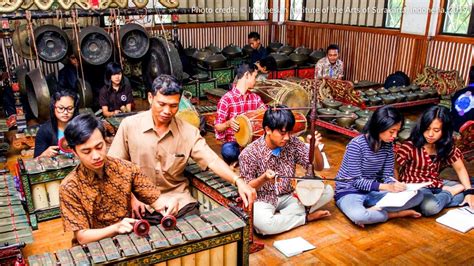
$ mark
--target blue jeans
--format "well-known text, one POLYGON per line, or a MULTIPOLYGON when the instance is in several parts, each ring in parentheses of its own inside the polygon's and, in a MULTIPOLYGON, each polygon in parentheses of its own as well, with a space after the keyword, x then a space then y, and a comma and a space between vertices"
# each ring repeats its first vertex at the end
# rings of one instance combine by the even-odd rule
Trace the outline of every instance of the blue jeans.
MULTIPOLYGON (((421 212, 424 216, 431 216, 437 214, 445 208, 458 206, 464 199, 463 193, 460 193, 454 196, 449 192, 438 188, 423 188, 419 190, 424 194, 424 198, 420 206, 421 212)), ((448 180, 444 180, 442 185, 453 186, 459 184, 459 182, 448 180)), ((474 183, 474 178, 471 178, 471 187, 474 183)))
POLYGON ((388 212, 395 212, 410 209, 420 204, 423 199, 423 193, 418 193, 412 198, 402 207, 385 207, 380 210, 368 209, 376 204, 387 192, 373 191, 366 194, 349 194, 344 196, 337 201, 336 204, 339 208, 350 220, 359 225, 379 223, 387 221, 388 217, 388 212))

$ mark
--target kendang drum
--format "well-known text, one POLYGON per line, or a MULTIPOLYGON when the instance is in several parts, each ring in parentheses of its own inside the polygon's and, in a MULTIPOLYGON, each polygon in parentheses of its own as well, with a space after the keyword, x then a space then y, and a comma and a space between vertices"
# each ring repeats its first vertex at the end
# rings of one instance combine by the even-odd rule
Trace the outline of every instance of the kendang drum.
MULTIPOLYGON (((264 134, 264 129, 262 128, 262 124, 265 111, 263 108, 258 110, 252 111, 236 116, 235 119, 239 124, 239 130, 235 133, 235 137, 238 144, 242 147, 244 147, 251 143, 254 140, 258 138, 264 134)), ((307 121, 305 115, 299 112, 292 111, 295 117, 295 125, 292 132, 296 135, 300 135, 307 130, 307 121)))
MULTIPOLYGON (((301 107, 308 107, 310 104, 310 96, 307 90, 306 90, 300 85, 293 82, 288 81, 284 80, 267 80, 262 82, 258 82, 251 91, 259 95, 266 104, 272 105, 281 104, 290 107, 294 108, 301 107)), ((309 110, 301 110, 302 113, 307 114, 309 110)))

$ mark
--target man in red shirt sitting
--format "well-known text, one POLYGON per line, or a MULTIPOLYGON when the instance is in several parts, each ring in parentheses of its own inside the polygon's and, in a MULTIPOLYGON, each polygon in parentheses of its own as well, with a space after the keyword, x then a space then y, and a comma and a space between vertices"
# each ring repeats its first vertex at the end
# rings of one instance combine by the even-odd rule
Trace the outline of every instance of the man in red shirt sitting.
POLYGON ((248 64, 244 63, 238 67, 236 75, 236 80, 232 86, 232 89, 222 96, 217 105, 217 117, 215 121, 215 127, 216 139, 220 140, 224 142, 221 151, 224 161, 229 164, 237 162, 241 150, 235 141, 234 133, 239 130, 239 125, 234 118, 238 115, 249 111, 253 111, 260 108, 265 108, 265 105, 259 95, 249 91, 255 85, 258 72, 256 68, 253 64, 248 64))

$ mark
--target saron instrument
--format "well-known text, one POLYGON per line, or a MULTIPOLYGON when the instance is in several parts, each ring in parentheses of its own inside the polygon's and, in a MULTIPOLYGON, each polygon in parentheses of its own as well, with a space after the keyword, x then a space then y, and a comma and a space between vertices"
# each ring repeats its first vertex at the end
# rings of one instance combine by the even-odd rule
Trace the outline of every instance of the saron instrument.
POLYGON ((118 235, 112 238, 107 238, 81 246, 75 246, 70 249, 65 249, 52 253, 28 256, 29 265, 81 265, 102 264, 125 265, 134 264, 147 265, 164 262, 168 265, 248 265, 248 255, 245 250, 245 244, 248 249, 248 228, 247 223, 229 209, 221 206, 198 216, 193 215, 177 220, 176 229, 166 230, 162 225, 150 227, 148 235, 143 238, 134 233, 118 235))

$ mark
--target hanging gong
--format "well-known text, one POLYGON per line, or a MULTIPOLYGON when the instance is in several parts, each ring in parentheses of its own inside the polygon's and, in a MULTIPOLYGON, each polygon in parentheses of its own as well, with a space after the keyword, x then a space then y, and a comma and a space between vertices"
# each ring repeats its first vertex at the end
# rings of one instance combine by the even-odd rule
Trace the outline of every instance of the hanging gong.
POLYGON ((143 57, 147 52, 149 48, 149 38, 148 34, 145 29, 141 26, 137 24, 131 23, 133 24, 127 24, 121 27, 120 32, 120 42, 122 50, 125 56, 131 59, 139 59, 143 57))
POLYGON ((178 51, 174 43, 161 38, 160 39, 164 48, 167 53, 171 68, 171 75, 172 75, 179 80, 183 80, 183 68, 180 56, 178 51))
POLYGON ((53 25, 44 25, 35 29, 35 39, 38 52, 38 57, 45 62, 54 63, 58 62, 65 58, 68 53, 69 44, 69 40, 67 34, 62 30, 58 27, 53 25))
POLYGON ((39 122, 42 122, 48 120, 50 115, 49 105, 50 101, 50 95, 47 83, 45 78, 42 74, 39 69, 33 69, 26 75, 25 82, 27 95, 29 104, 34 116, 38 118, 39 122))
POLYGON ((35 58, 35 53, 34 49, 31 45, 32 43, 29 36, 27 26, 26 24, 21 24, 13 33, 13 47, 16 53, 22 57, 31 60, 35 58))
POLYGON ((158 75, 163 74, 171 74, 171 68, 167 53, 163 48, 162 43, 158 38, 150 38, 150 45, 149 50, 146 56, 143 61, 142 68, 143 79, 147 89, 151 89, 153 81, 158 75))
POLYGON ((19 84, 20 89, 20 93, 21 95, 25 95, 26 93, 26 86, 25 82, 26 76, 28 72, 28 67, 25 65, 27 64, 21 64, 15 68, 15 72, 17 80, 19 84))
POLYGON ((88 108, 92 107, 93 101, 93 95, 91 85, 86 81, 82 79, 78 79, 77 84, 77 90, 79 94, 79 108, 88 108))
POLYGON ((88 63, 92 65, 100 65, 105 64, 109 60, 111 56, 113 51, 113 47, 112 40, 107 32, 103 29, 99 27, 95 26, 89 26, 81 31, 79 36, 80 44, 80 49, 83 60, 88 63))

